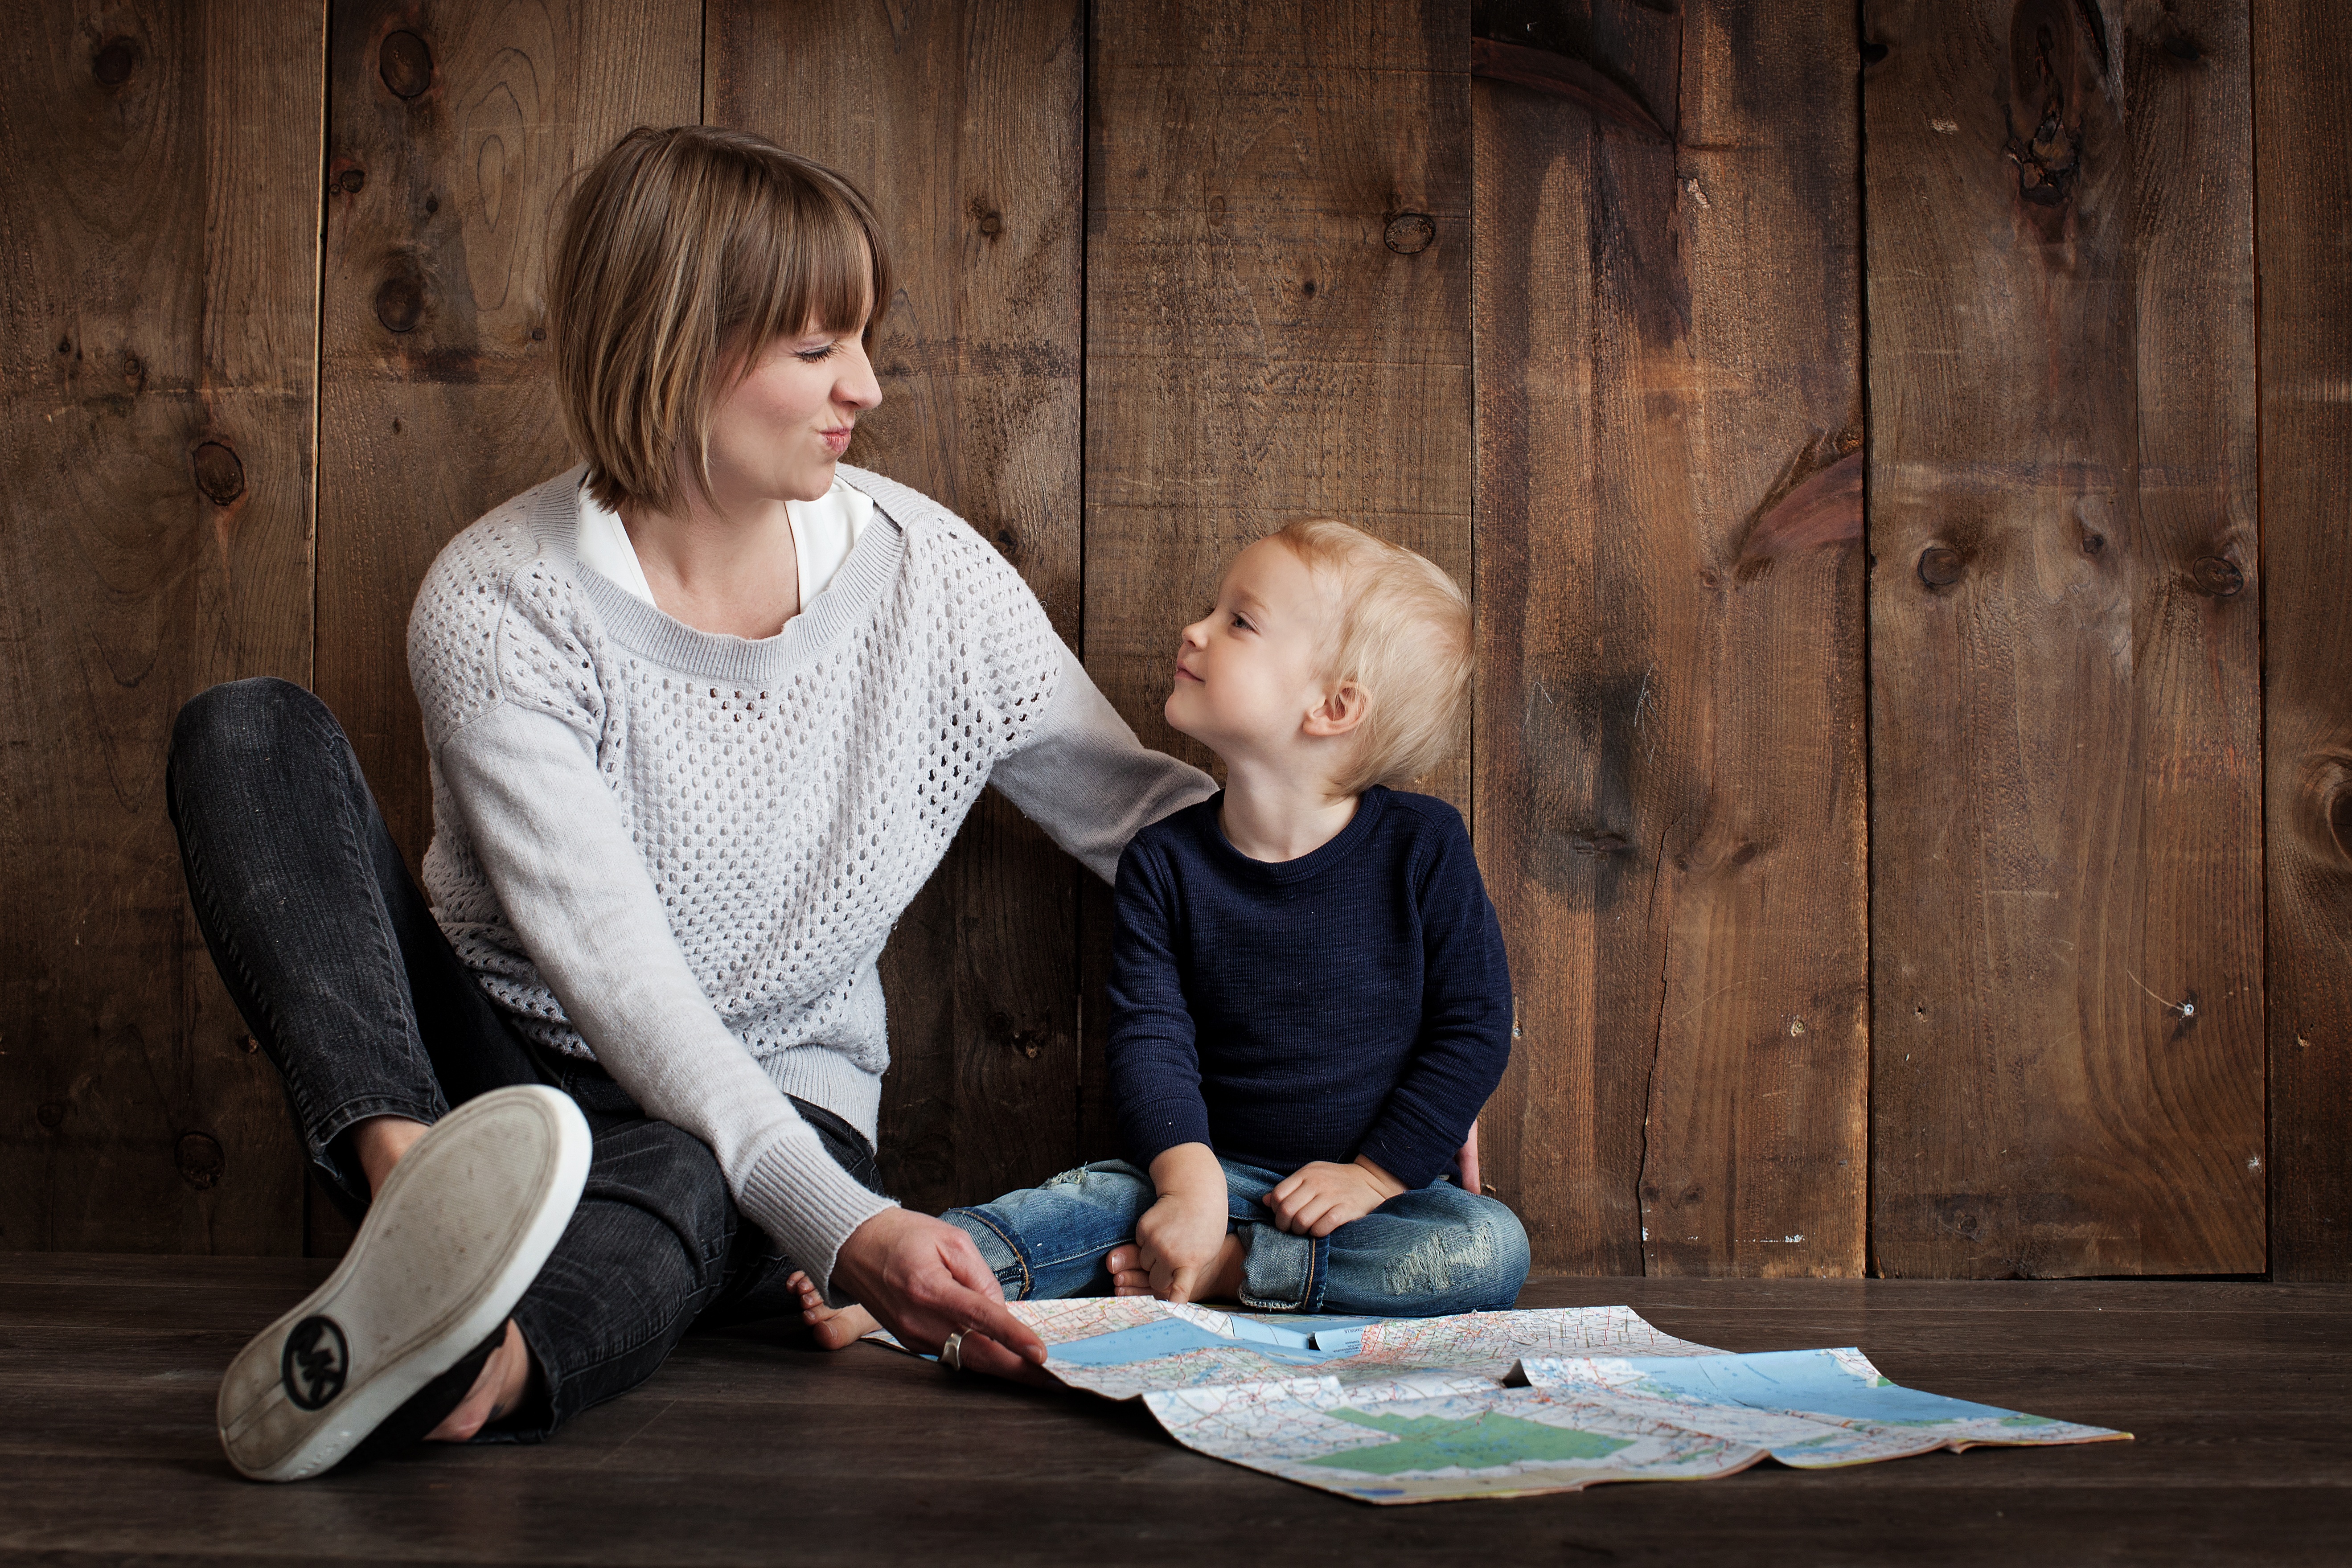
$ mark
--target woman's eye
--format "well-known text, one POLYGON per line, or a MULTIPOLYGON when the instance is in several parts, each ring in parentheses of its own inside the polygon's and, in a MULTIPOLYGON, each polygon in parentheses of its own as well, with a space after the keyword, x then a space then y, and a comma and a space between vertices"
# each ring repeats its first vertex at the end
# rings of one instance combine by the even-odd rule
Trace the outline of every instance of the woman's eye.
POLYGON ((839 347, 838 342, 830 342, 820 348, 812 350, 806 349, 794 351, 795 356, 803 362, 811 363, 819 363, 833 356, 839 347))

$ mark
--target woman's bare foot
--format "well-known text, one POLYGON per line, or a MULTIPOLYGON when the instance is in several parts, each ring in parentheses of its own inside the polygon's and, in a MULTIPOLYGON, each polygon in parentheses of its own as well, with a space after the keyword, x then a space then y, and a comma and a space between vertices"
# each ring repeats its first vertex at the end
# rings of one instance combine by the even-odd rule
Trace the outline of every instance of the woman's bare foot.
POLYGON ((863 1306, 854 1305, 838 1309, 830 1307, 804 1272, 796 1272, 787 1279, 787 1286, 800 1295, 803 1321, 811 1328, 821 1349, 840 1351, 880 1326, 863 1306))
MULTIPOLYGON (((1191 1299, 1196 1301, 1237 1300, 1244 1278, 1245 1254, 1238 1233, 1228 1233, 1213 1264, 1202 1274, 1191 1299)), ((1149 1271, 1143 1268, 1139 1247, 1129 1242, 1113 1249, 1105 1261, 1116 1296, 1154 1296, 1149 1271)))

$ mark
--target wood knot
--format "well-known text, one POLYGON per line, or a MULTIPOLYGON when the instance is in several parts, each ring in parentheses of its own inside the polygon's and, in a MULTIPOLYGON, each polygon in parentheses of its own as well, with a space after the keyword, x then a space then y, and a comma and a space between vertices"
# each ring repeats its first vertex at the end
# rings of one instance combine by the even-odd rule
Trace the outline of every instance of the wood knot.
POLYGON ((209 440, 197 444, 192 455, 192 464, 195 484, 200 492, 215 506, 227 507, 244 492, 246 481, 241 461, 232 448, 221 442, 209 440))
POLYGON ((2028 203, 2042 206, 2056 206, 2067 202, 2079 170, 2079 124, 2071 128, 2064 121, 2063 100, 2053 96, 2031 135, 2021 140, 2012 133, 2004 150, 2016 165, 2020 196, 2028 203))
POLYGON ((183 1179, 197 1190, 209 1190, 217 1185, 225 1173, 225 1153, 219 1142, 208 1134, 192 1131, 182 1135, 175 1146, 175 1163, 183 1179))
POLYGON ((1917 562, 1917 574, 1923 583, 1932 588, 1945 587, 1959 580, 1964 569, 1964 562, 1958 552, 1946 546, 1933 545, 1923 551, 1917 562))
POLYGON ((1389 218, 1384 230, 1384 243, 1389 249, 1400 255, 1415 255, 1427 248, 1435 237, 1436 225, 1428 216, 1415 212, 1401 212, 1389 218))
POLYGON ((2162 47, 2165 53, 2176 61, 2185 64, 2194 64, 2202 59, 2202 50, 2194 41, 2182 35, 2175 34, 2165 40, 2162 47))
POLYGON ((984 237, 993 239, 1003 233, 1003 220, 1001 213, 992 210, 983 214, 977 222, 979 230, 984 237))
POLYGON ((411 268, 403 268, 385 279, 375 294, 373 304, 376 317, 386 330, 396 334, 406 334, 419 324, 425 310, 425 292, 422 279, 411 268))
POLYGON ((402 30, 390 33, 379 49, 379 76, 387 89, 404 101, 422 96, 431 86, 434 68, 432 54, 425 39, 414 31, 402 30))
POLYGON ((128 80, 142 58, 142 52, 136 41, 125 37, 118 37, 106 41, 92 57, 92 73, 98 82, 109 88, 119 88, 128 80))
POLYGON ((1889 54, 1888 45, 1874 40, 1865 40, 1860 44, 1860 55, 1865 65, 1874 65, 1884 61, 1889 54))
POLYGON ((2221 557, 2209 556, 2195 561, 2190 569, 2191 579, 2198 592, 2217 599, 2234 596, 2242 590, 2244 584, 2242 571, 2236 564, 2221 557))
POLYGON ((356 195, 363 189, 366 180, 365 172, 362 169, 355 167, 343 170, 331 184, 331 189, 338 189, 346 195, 356 195))

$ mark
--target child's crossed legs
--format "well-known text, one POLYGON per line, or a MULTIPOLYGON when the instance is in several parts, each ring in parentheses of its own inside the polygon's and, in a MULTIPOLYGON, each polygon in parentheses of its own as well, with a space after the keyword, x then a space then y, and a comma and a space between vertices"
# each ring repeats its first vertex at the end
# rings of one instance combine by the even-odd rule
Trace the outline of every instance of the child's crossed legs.
MULTIPOLYGON (((1279 1231, 1264 1200, 1283 1178, 1280 1173, 1223 1158, 1233 1239, 1220 1265, 1239 1254, 1237 1276, 1227 1268, 1212 1268, 1211 1286, 1226 1285, 1244 1305, 1259 1310, 1411 1318, 1510 1307, 1530 1266, 1525 1232, 1507 1205, 1440 1180, 1391 1199, 1374 1211, 1319 1239, 1279 1231)), ((941 1217, 969 1232, 1011 1300, 1109 1294, 1115 1282, 1108 1266, 1115 1249, 1131 1248, 1138 1219, 1158 1198, 1150 1175, 1124 1161, 1108 1161, 1065 1172, 1040 1186, 1011 1192, 987 1205, 947 1211, 941 1217)), ((826 1310, 813 1289, 803 1286, 804 1316, 829 1349, 846 1344, 872 1327, 862 1310, 826 1310)))

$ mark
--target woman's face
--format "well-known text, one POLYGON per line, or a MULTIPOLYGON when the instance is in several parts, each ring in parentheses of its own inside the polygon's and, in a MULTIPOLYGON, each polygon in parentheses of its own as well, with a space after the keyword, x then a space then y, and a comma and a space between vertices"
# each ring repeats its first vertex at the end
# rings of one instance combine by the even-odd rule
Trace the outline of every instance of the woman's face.
POLYGON ((796 337, 779 338, 767 345, 748 374, 715 410, 709 430, 709 467, 714 493, 729 510, 772 500, 814 500, 831 489, 836 462, 846 449, 856 418, 880 402, 880 391, 861 341, 863 319, 857 325, 838 332, 814 325, 796 337))

